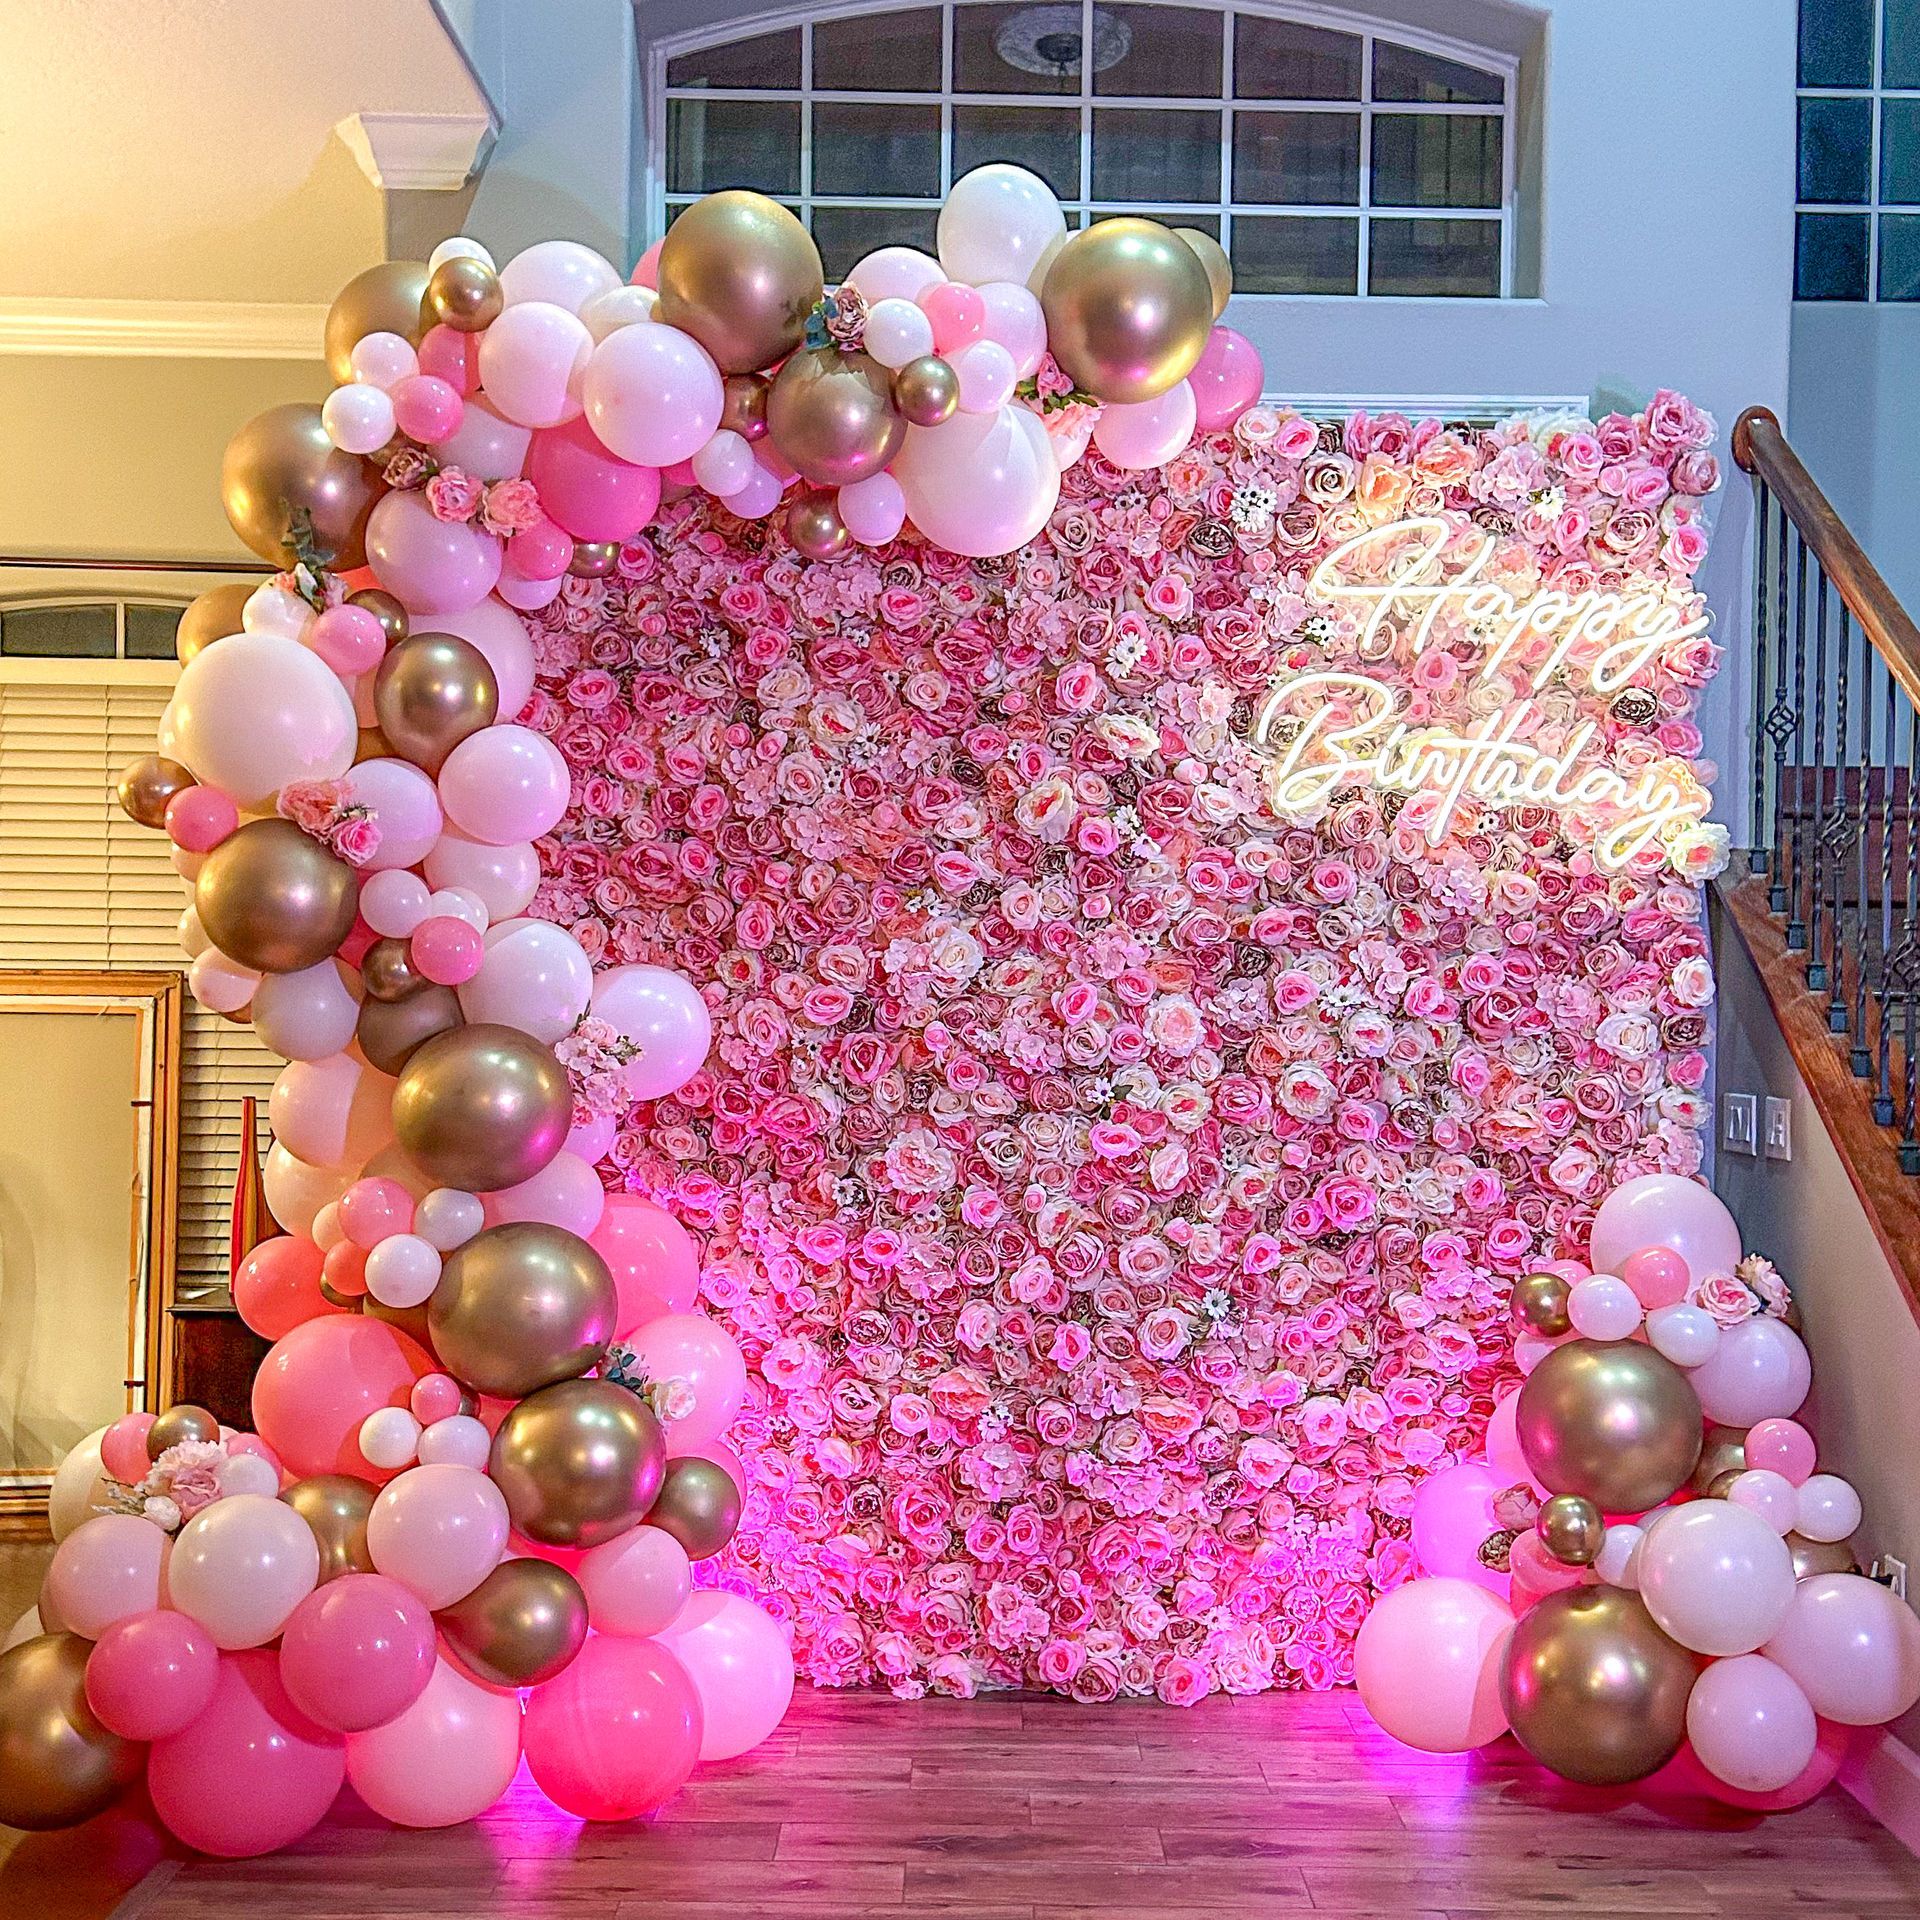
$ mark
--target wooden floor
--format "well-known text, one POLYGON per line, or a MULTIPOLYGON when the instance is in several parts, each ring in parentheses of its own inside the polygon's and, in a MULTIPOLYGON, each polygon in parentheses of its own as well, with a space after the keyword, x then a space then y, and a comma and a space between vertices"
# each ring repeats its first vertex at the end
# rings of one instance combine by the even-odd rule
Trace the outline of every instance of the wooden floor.
MULTIPOLYGON (((1920 1913, 1920 1864, 1837 1789, 1800 1813, 1762 1821, 1703 1808, 1614 1803, 1549 1780, 1508 1742, 1463 1760, 1421 1757, 1381 1736, 1350 1695, 1215 1700, 1186 1713, 1145 1703, 1090 1707, 1030 1695, 913 1703, 801 1689, 787 1723, 759 1753, 700 1772, 654 1823, 592 1828, 558 1815, 524 1780, 481 1822, 437 1834, 394 1831, 345 1794, 328 1823, 289 1853, 244 1864, 181 1858, 131 1809, 69 1834, 24 1838, 0 1864, 0 1916, 104 1916, 144 1920, 462 1920, 605 1915, 621 1920, 728 1920, 923 1915, 985 1920, 1227 1920, 1227 1916, 1317 1914, 1384 1920, 1550 1914, 1723 1916, 1728 1920, 1920 1913)), ((11 1550, 0 1550, 0 1595, 29 1575, 11 1550)))

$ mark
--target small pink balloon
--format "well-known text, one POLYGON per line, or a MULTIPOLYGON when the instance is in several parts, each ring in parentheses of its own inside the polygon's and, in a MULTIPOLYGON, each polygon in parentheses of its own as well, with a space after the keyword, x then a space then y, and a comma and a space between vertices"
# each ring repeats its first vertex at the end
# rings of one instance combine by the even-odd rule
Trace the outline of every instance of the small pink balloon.
POLYGON ((664 243, 663 239, 654 241, 642 254, 636 262, 629 279, 630 284, 652 289, 657 288, 658 261, 664 243))
POLYGON ((1186 377, 1196 400, 1196 425, 1200 432, 1216 432, 1228 427, 1259 400, 1264 382, 1264 366, 1259 352, 1248 339, 1234 329, 1215 326, 1197 364, 1186 377))
POLYGON ((378 619, 366 608, 344 602, 319 614, 304 637, 309 648, 344 678, 360 674, 377 666, 385 653, 386 635, 378 619))
POLYGON ((166 830, 175 845, 194 853, 210 852, 237 829, 239 818, 237 805, 230 796, 216 788, 198 784, 175 793, 167 803, 165 811, 166 830))
POLYGON ((1816 1467, 1817 1451, 1813 1436, 1799 1422, 1786 1418, 1776 1417, 1759 1421, 1747 1431, 1744 1446, 1748 1467, 1776 1472, 1798 1487, 1811 1477, 1816 1467))
POLYGON ((506 543, 505 569, 527 580, 540 581, 557 580, 566 574, 574 553, 574 540, 551 520, 543 518, 532 526, 519 531, 506 543))
POLYGON ((1480 1556, 1481 1547, 1500 1527, 1493 1511, 1494 1497, 1509 1483, 1480 1462, 1465 1462, 1441 1469, 1423 1482, 1415 1496, 1412 1509, 1412 1541, 1421 1569, 1428 1574, 1466 1579, 1500 1594, 1507 1590, 1507 1576, 1485 1565, 1480 1556))
POLYGON ((338 1201, 340 1220, 348 1238, 363 1248, 371 1249, 388 1236, 411 1232, 415 1208, 414 1196, 400 1182, 380 1175, 358 1179, 338 1201))
POLYGON ((425 1376, 414 1384, 410 1400, 410 1408, 416 1419, 426 1426, 460 1413, 463 1396, 462 1388, 452 1377, 442 1372, 425 1376))
POLYGON ((360 1731, 392 1721, 418 1698, 432 1676, 436 1656, 434 1620, 425 1603, 399 1582, 380 1574, 348 1573, 321 1586, 300 1603, 286 1624, 280 1646, 280 1674, 290 1700, 316 1724, 341 1734, 360 1731))
POLYGON ((117 1620, 159 1607, 172 1543, 169 1535, 146 1519, 125 1513, 96 1514, 74 1529, 58 1547, 46 1574, 44 1593, 51 1612, 69 1630, 92 1640, 117 1620))
POLYGON ((1620 1274, 1644 1307, 1650 1310, 1677 1304, 1684 1300, 1691 1281, 1691 1270, 1680 1254, 1664 1246, 1650 1246, 1633 1252, 1622 1264, 1620 1274))
POLYGON ((462 391, 449 381, 434 374, 425 372, 401 380, 391 391, 396 424, 403 434, 425 446, 442 442, 459 428, 464 414, 462 391))
POLYGON ((145 1478, 151 1463, 146 1448, 147 1435, 158 1417, 150 1412, 135 1412, 121 1416, 106 1429, 101 1442, 102 1467, 109 1477, 125 1485, 133 1485, 145 1478))
POLYGON ((475 394, 480 387, 478 334, 460 331, 442 324, 429 329, 418 347, 420 373, 441 380, 464 398, 475 394))
POLYGON ((199 1717, 214 1696, 219 1667, 219 1651, 202 1625, 181 1612, 161 1608, 125 1616, 103 1630, 88 1660, 85 1683, 88 1703, 107 1729, 125 1738, 151 1742, 178 1733, 199 1717))
POLYGON ((986 322, 987 306, 978 289, 956 281, 944 281, 928 287, 918 297, 918 302, 932 324, 936 354, 944 355, 968 345, 982 336, 986 322))
POLYGON ((417 925, 410 939, 410 951, 415 968, 428 980, 443 986, 458 986, 475 978, 485 957, 484 937, 465 921, 446 915, 435 915, 417 925))
POLYGON ((662 483, 691 489, 699 483, 690 457, 675 462, 660 470, 662 483))

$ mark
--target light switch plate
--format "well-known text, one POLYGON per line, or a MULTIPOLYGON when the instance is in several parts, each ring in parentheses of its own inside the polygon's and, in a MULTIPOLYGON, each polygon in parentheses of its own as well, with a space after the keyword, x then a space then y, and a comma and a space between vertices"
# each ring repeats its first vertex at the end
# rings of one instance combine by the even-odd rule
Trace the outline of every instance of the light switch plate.
POLYGON ((1722 1121, 1721 1146, 1729 1153, 1751 1156, 1758 1154, 1758 1097, 1750 1093, 1723 1093, 1722 1098, 1722 1121))
POLYGON ((1768 1095, 1764 1104, 1764 1129, 1763 1142, 1765 1157, 1771 1160, 1788 1161, 1792 1158, 1791 1105, 1787 1099, 1768 1095))

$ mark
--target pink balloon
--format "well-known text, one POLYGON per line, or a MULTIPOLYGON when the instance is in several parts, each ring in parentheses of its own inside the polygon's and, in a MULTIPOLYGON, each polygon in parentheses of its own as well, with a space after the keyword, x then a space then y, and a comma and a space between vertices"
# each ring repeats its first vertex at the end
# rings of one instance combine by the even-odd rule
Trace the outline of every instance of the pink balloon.
POLYGON ((663 322, 621 327, 598 345, 588 365, 583 386, 587 416, 599 441, 618 457, 644 467, 665 467, 695 454, 718 428, 725 398, 720 373, 706 351, 688 335, 663 322))
POLYGON ((711 1041, 711 1017, 703 997, 689 980, 677 973, 654 965, 613 967, 595 977, 591 1008, 641 1049, 638 1056, 621 1071, 626 1088, 636 1099, 655 1100, 674 1092, 700 1069, 711 1041))
POLYGON ((388 1236, 411 1232, 415 1209, 414 1196, 400 1183, 387 1177, 364 1177, 349 1187, 339 1202, 341 1224, 349 1239, 369 1250, 388 1236))
POLYGON ((66 1629, 93 1640, 115 1622, 160 1606, 171 1545, 170 1535, 147 1520, 127 1513, 96 1514, 77 1527, 58 1545, 45 1577, 44 1595, 51 1611, 66 1629))
POLYGON ((882 545, 896 537, 904 524, 906 510, 904 494, 897 479, 889 472, 883 470, 865 479, 842 487, 836 498, 842 519, 852 537, 863 545, 882 545))
POLYGON ((400 1825, 425 1828, 450 1826, 472 1818, 493 1804, 510 1785, 521 1755, 521 1707, 517 1695, 483 1687, 439 1656, 420 1695, 394 1719, 377 1728, 353 1734, 347 1742, 347 1776, 356 1793, 377 1814, 400 1825))
POLYGON ((618 458, 601 443, 584 417, 536 435, 526 470, 537 488, 544 511, 571 536, 584 541, 625 541, 647 523, 658 507, 660 488, 659 468, 618 458))
POLYGON ((553 1161, 526 1182, 484 1196, 488 1225, 514 1221, 535 1221, 562 1228, 583 1238, 591 1238, 603 1217, 607 1194, 592 1166, 563 1148, 553 1161))
POLYGON ((345 679, 377 667, 384 654, 387 638, 379 621, 367 608, 343 602, 318 614, 304 637, 310 649, 345 679))
POLYGON ((409 1588, 437 1612, 470 1594, 499 1563, 507 1544, 509 1527, 505 1497, 484 1471, 452 1464, 430 1464, 409 1468, 386 1486, 374 1502, 367 1529, 368 1547, 376 1568, 409 1588))
POLYGON ((1806 1804, 1830 1785, 1862 1739, 1861 1730, 1819 1719, 1814 1752, 1800 1774, 1786 1786, 1771 1792, 1746 1791, 1717 1779, 1702 1763, 1689 1744, 1684 1743, 1675 1758, 1637 1789, 1640 1797, 1656 1801, 1666 1793, 1708 1798, 1737 1809, 1768 1813, 1789 1811, 1806 1804))
POLYGON ((1749 1468, 1769 1470, 1780 1474, 1798 1488, 1814 1473, 1817 1459, 1815 1441, 1807 1429, 1792 1419, 1777 1417, 1761 1420, 1748 1430, 1743 1444, 1749 1468))
MULTIPOLYGON (((479 336, 440 324, 430 329, 421 340, 417 354, 421 374, 444 382, 463 398, 475 394, 480 387, 479 336)), ((489 479, 505 475, 486 475, 489 479)))
POLYGON ((712 1439, 689 1445, 683 1439, 673 1439, 669 1441, 668 1461, 684 1458, 701 1458, 720 1466, 744 1494, 750 1483, 743 1458, 733 1446, 721 1439, 712 1439))
POLYGON ((351 802, 368 807, 379 834, 379 843, 361 869, 369 874, 415 866, 437 842, 443 827, 443 815, 433 779, 418 767, 396 757, 379 757, 358 762, 342 778, 351 802))
POLYGON ((960 408, 970 414, 995 411, 1011 397, 1017 378, 1015 363, 1010 353, 995 341, 983 337, 958 350, 952 362, 958 379, 960 408))
POLYGON ((1215 326, 1198 362, 1186 377, 1196 402, 1196 422, 1199 432, 1212 433, 1229 427, 1259 400, 1264 384, 1264 366, 1259 352, 1246 337, 1230 327, 1215 326))
POLYGON ((402 379, 391 391, 396 425, 403 434, 423 445, 435 445, 447 439, 460 425, 465 411, 462 394, 454 384, 427 372, 402 379))
POLYGON ((726 1329, 700 1313, 671 1313, 645 1322, 626 1337, 649 1377, 658 1380, 682 1379, 691 1387, 694 1405, 688 1415, 664 1423, 670 1450, 685 1451, 724 1433, 745 1400, 746 1367, 738 1346, 726 1329))
POLYGON ((574 313, 549 301, 531 300, 509 306, 482 334, 479 361, 483 385, 492 404, 507 418, 529 428, 553 426, 577 415, 581 411, 580 384, 594 347, 591 334, 574 313))
POLYGON ((366 1415, 384 1406, 406 1406, 414 1380, 438 1370, 430 1355, 396 1326, 359 1314, 333 1314, 306 1320, 283 1335, 261 1363, 251 1393, 255 1428, 295 1476, 340 1472, 378 1483, 391 1478, 391 1471, 374 1468, 359 1450, 357 1433, 366 1415))
POLYGON ((280 1674, 290 1700, 317 1725, 343 1734, 389 1723, 418 1699, 431 1677, 436 1661, 434 1621, 426 1605, 401 1583, 379 1574, 348 1573, 318 1588, 298 1606, 286 1624, 280 1647, 280 1674))
POLYGON ((731 1759, 759 1745, 776 1729, 791 1702, 795 1667, 787 1635, 764 1608, 736 1593, 710 1589, 693 1594, 670 1625, 660 1630, 659 1638, 683 1664, 699 1696, 702 1714, 701 1761, 731 1759))
POLYGON ((1789 1417, 1798 1411, 1811 1388, 1811 1361, 1804 1343, 1782 1320, 1757 1315, 1723 1331, 1712 1355, 1688 1374, 1707 1420, 1744 1429, 1765 1419, 1789 1417))
POLYGON ((750 520, 763 518, 779 503, 783 482, 761 455, 756 454, 752 471, 745 484, 725 501, 726 509, 740 518, 750 520))
POLYGON ((657 288, 658 261, 664 243, 663 239, 654 241, 640 256, 629 277, 629 284, 650 288, 657 288))
POLYGON ((434 1373, 424 1377, 414 1384, 409 1403, 413 1415, 425 1426, 460 1413, 464 1394, 458 1382, 445 1373, 434 1373))
POLYGON ((683 1665, 657 1641, 595 1634, 560 1676, 534 1690, 527 1700, 524 1727, 525 1755, 535 1782, 558 1807, 583 1819, 619 1821, 654 1812, 682 1786, 699 1754, 703 1720, 699 1696, 683 1665))
POLYGON ((503 571, 533 582, 555 581, 565 575, 572 562, 575 549, 573 538, 554 521, 544 517, 533 525, 518 531, 507 544, 503 571))
POLYGON ((1500 1692, 1500 1671, 1514 1616, 1497 1596, 1469 1582, 1444 1577, 1412 1580, 1380 1598, 1362 1625, 1354 1647, 1355 1679, 1363 1703, 1387 1733, 1402 1743, 1428 1752, 1459 1752, 1488 1743, 1507 1730, 1500 1692))
POLYGON ((151 1463, 146 1449, 146 1437, 158 1416, 145 1411, 123 1415, 108 1426, 101 1440, 101 1460, 103 1469, 108 1476, 124 1485, 133 1485, 144 1479, 151 1463))
POLYGON ((280 1235, 261 1243, 245 1258, 233 1281, 234 1305, 248 1328, 268 1340, 277 1340, 308 1320, 345 1311, 326 1300, 319 1290, 323 1260, 319 1246, 302 1236, 280 1235))
POLYGON ((516 725, 493 725, 468 736, 455 747, 441 768, 438 790, 449 821, 469 837, 497 845, 534 840, 551 830, 563 817, 570 795, 570 777, 565 760, 545 736, 516 725))
POLYGON ((642 1320, 662 1311, 685 1313, 696 1305, 699 1281, 699 1256, 689 1233, 669 1212, 641 1194, 608 1193, 600 1222, 588 1238, 612 1271, 619 1297, 615 1334, 622 1337, 642 1320))
POLYGON ((1131 470, 1142 470, 1164 464, 1185 449, 1194 436, 1196 417, 1195 395, 1189 383, 1181 381, 1150 401, 1105 406, 1093 430, 1093 443, 1114 465, 1131 470))
POLYGON ((1510 1483, 1479 1463, 1462 1463, 1437 1471, 1420 1486, 1412 1506, 1412 1537, 1416 1555, 1423 1572, 1466 1579, 1499 1594, 1506 1591, 1508 1577, 1483 1564, 1478 1555, 1484 1540, 1500 1529, 1493 1512, 1494 1497, 1510 1483))
POLYGON ((1698 1678, 1688 1699, 1686 1716, 1689 1741, 1697 1758, 1715 1779, 1746 1792, 1778 1792, 1798 1779, 1815 1755, 1817 1744, 1817 1719, 1803 1691, 1783 1669, 1762 1655, 1750 1653, 1710 1663, 1698 1678))
POLYGON ((686 1551, 673 1535, 644 1523, 580 1555, 575 1572, 587 1599, 591 1623, 597 1631, 637 1637, 656 1635, 673 1622, 687 1602, 691 1585, 690 1564, 686 1551))
POLYGON ((1495 1404, 1490 1417, 1484 1443, 1488 1464, 1502 1487, 1518 1484, 1536 1485, 1518 1442, 1517 1431, 1517 1408, 1519 1389, 1507 1391, 1495 1404))
POLYGON ((1023 380, 1033 376, 1046 349, 1047 338, 1045 318, 1039 301, 1027 287, 1013 282, 989 282, 976 289, 984 305, 983 336, 1005 348, 1013 359, 1017 378, 1023 380))
POLYGON ((468 400, 460 426, 436 449, 436 458, 442 467, 455 467, 485 482, 521 475, 531 446, 533 430, 508 419, 481 397, 468 400))
POLYGON ((420 492, 393 490, 378 500, 367 521, 366 544, 370 563, 382 587, 396 596, 413 616, 460 613, 482 601, 499 579, 502 557, 500 540, 475 524, 437 519, 420 492))
POLYGON ((933 326, 935 354, 945 355, 958 350, 981 338, 986 325, 987 311, 985 300, 977 288, 955 281, 943 281, 928 287, 918 295, 917 301, 933 326))
POLYGON ((448 915, 433 915, 419 924, 411 936, 409 949, 414 965, 425 978, 440 986, 458 986, 471 980, 480 972, 485 952, 483 936, 464 920, 448 915))
POLYGON ((1589 1258, 1593 1271, 1620 1273, 1626 1259, 1647 1246, 1665 1246, 1682 1256, 1696 1279, 1732 1272, 1742 1254, 1740 1232, 1729 1211, 1705 1185, 1679 1175, 1656 1174, 1638 1177, 1615 1189, 1599 1207, 1592 1228, 1589 1258))
POLYGON ((175 845, 189 852, 202 853, 210 851, 235 831, 239 823, 239 811, 232 797, 213 787, 197 785, 175 793, 167 803, 164 814, 166 831, 175 845))
POLYGON ((505 722, 515 718, 524 710, 534 685, 534 663, 531 639, 525 621, 496 597, 486 600, 462 613, 441 615, 435 619, 434 629, 464 638, 484 654, 494 671, 498 688, 498 721, 505 722))
POLYGON ((1686 1261, 1669 1247, 1647 1247, 1632 1253, 1622 1264, 1620 1274, 1643 1307, 1651 1310, 1678 1304, 1684 1300, 1691 1282, 1691 1274, 1686 1261))
POLYGON ((169 1609, 156 1609, 123 1617, 102 1632, 88 1660, 85 1683, 88 1703, 107 1729, 125 1738, 151 1742, 179 1733, 199 1717, 213 1698, 219 1671, 219 1653, 210 1635, 188 1615, 169 1609))
POLYGON ((262 1648, 222 1656, 212 1701, 192 1725, 152 1746, 148 1766, 148 1787, 159 1817, 180 1840, 204 1853, 233 1858, 257 1856, 287 1846, 323 1818, 345 1779, 346 1756, 342 1743, 303 1715, 287 1696, 275 1654, 262 1648))

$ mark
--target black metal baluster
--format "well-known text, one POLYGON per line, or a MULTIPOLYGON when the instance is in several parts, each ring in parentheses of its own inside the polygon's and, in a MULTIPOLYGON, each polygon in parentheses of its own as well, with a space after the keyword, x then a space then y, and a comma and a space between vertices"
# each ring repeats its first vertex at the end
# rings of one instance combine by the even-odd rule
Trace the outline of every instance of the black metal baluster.
POLYGON ((1784 507, 1780 511, 1780 528, 1777 546, 1776 623, 1776 655, 1774 703, 1767 717, 1767 731, 1773 745, 1773 808, 1769 903, 1771 913, 1785 914, 1788 904, 1785 865, 1786 748, 1793 731, 1793 716, 1788 704, 1788 639, 1786 633, 1789 529, 1784 507))
POLYGON ((1826 738, 1828 635, 1828 577, 1823 566, 1817 569, 1816 602, 1812 792, 1810 800, 1803 798, 1803 805, 1812 807, 1811 858, 1807 980, 1808 991, 1823 991, 1829 984, 1829 965, 1822 948, 1823 923, 1831 918, 1824 892, 1828 886, 1825 825, 1828 810, 1826 738))
POLYGON ((1792 790, 1789 843, 1786 866, 1789 912, 1785 940, 1789 952, 1804 951, 1807 946, 1807 910, 1803 905, 1805 870, 1803 855, 1803 824, 1807 810, 1805 734, 1806 716, 1806 626, 1808 554, 1804 540, 1797 546, 1793 630, 1793 723, 1792 790))
POLYGON ((1832 855, 1828 1025, 1831 1034, 1846 1033, 1848 1022, 1844 988, 1845 898, 1842 862, 1851 825, 1845 775, 1850 755, 1849 728, 1849 697, 1852 621, 1849 608, 1841 604, 1836 651, 1836 752, 1835 791, 1832 806, 1822 828, 1832 855))
POLYGON ((1754 606, 1755 639, 1752 714, 1752 770, 1750 786, 1749 873, 1757 875, 1767 870, 1768 851, 1764 845, 1764 827, 1767 816, 1765 800, 1768 637, 1767 557, 1771 494, 1765 480, 1756 481, 1756 544, 1754 606))
POLYGON ((1888 978, 1901 989, 1903 1018, 1902 1081, 1902 1136, 1898 1155, 1903 1173, 1920 1175, 1920 1115, 1916 1115, 1916 1089, 1920 1082, 1920 957, 1920 932, 1915 919, 1920 910, 1920 823, 1920 712, 1909 700, 1905 800, 1901 811, 1905 845, 1905 891, 1902 906, 1902 932, 1898 947, 1888 961, 1888 978))
POLYGON ((1880 873, 1880 933, 1875 978, 1875 1000, 1878 1029, 1876 1047, 1878 1082, 1872 1109, 1876 1125, 1891 1126, 1894 1113, 1890 1074, 1891 1055, 1890 1038, 1892 999, 1895 987, 1891 963, 1893 948, 1893 787, 1896 758, 1899 687, 1892 673, 1887 671, 1885 689, 1882 800, 1879 810, 1881 825, 1880 873))
POLYGON ((1871 934, 1869 860, 1873 751, 1874 679, 1877 656, 1865 626, 1860 627, 1860 744, 1855 827, 1857 910, 1855 949, 1854 1016, 1850 1065, 1855 1077, 1866 1078, 1872 1073, 1873 1061, 1868 1045, 1867 1014, 1871 934))

